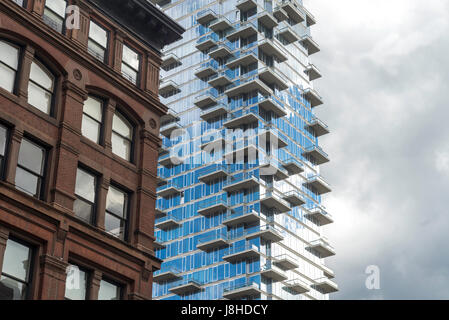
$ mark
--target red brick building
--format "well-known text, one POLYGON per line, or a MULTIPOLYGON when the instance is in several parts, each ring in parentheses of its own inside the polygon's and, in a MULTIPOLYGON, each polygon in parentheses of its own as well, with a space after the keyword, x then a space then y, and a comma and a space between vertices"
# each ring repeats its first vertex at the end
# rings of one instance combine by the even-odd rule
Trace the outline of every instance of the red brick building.
POLYGON ((152 295, 152 273, 160 267, 161 261, 155 257, 153 247, 160 117, 168 111, 158 100, 159 72, 161 64, 160 52, 162 47, 179 39, 184 30, 146 0, 0 0, 0 299, 150 299, 152 295), (79 21, 79 29, 71 27, 79 21))

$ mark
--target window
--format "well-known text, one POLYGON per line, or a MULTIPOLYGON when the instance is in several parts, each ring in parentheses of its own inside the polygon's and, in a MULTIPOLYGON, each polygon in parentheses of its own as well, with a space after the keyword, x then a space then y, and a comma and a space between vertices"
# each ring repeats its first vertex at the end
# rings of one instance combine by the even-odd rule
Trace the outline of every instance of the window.
POLYGON ((118 112, 116 112, 113 117, 112 134, 112 152, 126 160, 131 161, 132 146, 133 132, 133 128, 131 124, 118 112))
POLYGON ((50 114, 53 97, 54 87, 54 76, 45 68, 41 64, 37 62, 33 61, 31 65, 30 78, 28 89, 28 102, 35 107, 46 114, 50 114))
POLYGON ((6 157, 7 147, 8 136, 8 132, 7 128, 0 124, 0 178, 4 177, 3 176, 4 169, 6 157))
POLYGON ((26 1, 24 0, 11 0, 14 2, 19 5, 23 7, 26 7, 26 1))
POLYGON ((121 298, 121 287, 111 282, 105 280, 101 280, 100 285, 99 293, 98 296, 98 300, 120 300, 121 298))
POLYGON ((30 247, 26 245, 10 239, 7 241, 0 281, 0 300, 23 300, 27 299, 28 291, 30 285, 31 271, 32 251, 30 247))
POLYGON ((126 234, 127 222, 128 200, 128 194, 112 186, 110 186, 107 196, 106 210, 105 219, 105 230, 109 233, 118 238, 125 241, 126 234))
POLYGON ((137 85, 138 83, 139 72, 140 66, 140 55, 125 45, 123 45, 122 62, 122 75, 127 79, 133 83, 137 85))
POLYGON ((103 109, 103 105, 102 101, 92 97, 90 97, 85 101, 83 109, 82 128, 82 135, 95 142, 100 144, 101 133, 102 127, 103 109))
POLYGON ((19 49, 16 47, 4 41, 0 41, 0 53, 1 51, 0 60, 0 87, 12 93, 14 90, 18 68, 19 60, 19 49))
POLYGON ((43 15, 43 19, 45 23, 55 30, 61 33, 63 32, 67 4, 65 0, 46 0, 45 3, 45 7, 43 15))
POLYGON ((67 275, 66 282, 65 295, 65 299, 70 300, 87 300, 87 288, 88 274, 77 266, 72 264, 73 265, 69 265, 67 275))
POLYGON ((44 176, 46 157, 47 152, 44 148, 36 144, 25 138, 22 141, 20 148, 15 180, 16 187, 34 197, 38 198, 42 198, 44 181, 44 176))
POLYGON ((90 24, 88 44, 88 49, 89 53, 102 62, 106 62, 106 55, 108 47, 108 41, 109 37, 108 32, 101 27, 97 24, 92 21, 91 20, 90 24))
POLYGON ((94 223, 95 207, 96 202, 97 182, 97 177, 93 175, 82 169, 78 168, 77 172, 76 181, 75 192, 76 198, 74 205, 74 211, 76 216, 91 224, 94 223))

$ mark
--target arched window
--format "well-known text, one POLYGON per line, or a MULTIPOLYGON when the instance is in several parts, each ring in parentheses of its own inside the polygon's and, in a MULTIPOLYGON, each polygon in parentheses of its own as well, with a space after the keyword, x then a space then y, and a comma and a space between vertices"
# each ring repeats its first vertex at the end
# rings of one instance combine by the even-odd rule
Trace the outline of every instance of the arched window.
POLYGON ((12 45, 7 42, 0 40, 0 53, 1 51, 0 60, 0 87, 12 93, 14 90, 18 68, 19 62, 19 48, 12 45))
POLYGON ((103 116, 103 102, 100 100, 91 96, 85 101, 83 109, 82 128, 82 135, 86 137, 96 143, 100 143, 101 134, 102 130, 103 116))
POLYGON ((53 97, 55 81, 55 77, 45 68, 39 63, 34 60, 31 65, 30 79, 28 89, 28 102, 35 107, 45 113, 50 114, 53 97))
POLYGON ((112 152, 126 160, 131 161, 132 159, 131 155, 132 151, 133 127, 129 121, 120 113, 116 111, 113 117, 112 132, 112 152))

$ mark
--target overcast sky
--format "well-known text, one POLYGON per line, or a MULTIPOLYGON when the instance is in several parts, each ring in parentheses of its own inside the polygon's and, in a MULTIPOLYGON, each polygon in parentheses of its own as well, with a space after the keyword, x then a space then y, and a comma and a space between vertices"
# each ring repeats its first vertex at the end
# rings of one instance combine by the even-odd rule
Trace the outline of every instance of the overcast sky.
POLYGON ((336 280, 340 287, 340 292, 331 296, 332 299, 449 299, 449 293, 449 77, 449 0, 305 0, 305 4, 319 21, 312 29, 313 37, 321 46, 322 52, 312 56, 314 64, 322 71, 323 78, 316 81, 316 87, 325 99, 325 105, 317 108, 317 114, 331 127, 331 134, 322 138, 321 144, 331 157, 331 163, 323 166, 322 173, 333 186, 333 193, 323 200, 337 222, 327 228, 327 232, 337 251, 337 256, 327 259, 336 272, 336 280), (365 288, 365 268, 370 265, 378 265, 381 273, 381 290, 370 291, 365 288))

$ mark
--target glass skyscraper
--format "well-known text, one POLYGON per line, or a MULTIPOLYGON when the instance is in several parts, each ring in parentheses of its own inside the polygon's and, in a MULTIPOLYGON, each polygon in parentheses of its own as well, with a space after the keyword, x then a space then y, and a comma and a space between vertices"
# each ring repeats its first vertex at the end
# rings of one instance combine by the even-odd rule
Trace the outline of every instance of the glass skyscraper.
POLYGON ((320 165, 329 161, 328 156, 318 145, 318 137, 329 133, 328 127, 314 115, 314 108, 322 104, 321 96, 313 89, 313 80, 321 77, 319 70, 311 63, 310 56, 321 50, 311 36, 310 29, 316 22, 314 16, 304 8, 301 0, 161 0, 156 2, 162 10, 186 29, 183 39, 166 47, 164 51, 160 88, 161 101, 171 109, 163 119, 160 130, 163 143, 159 156, 157 214, 155 225, 156 253, 163 262, 161 270, 154 273, 153 299, 277 299, 300 300, 329 299, 329 294, 338 290, 333 271, 325 265, 325 259, 336 253, 323 233, 324 227, 334 220, 321 203, 322 195, 332 190, 320 174, 320 165))

